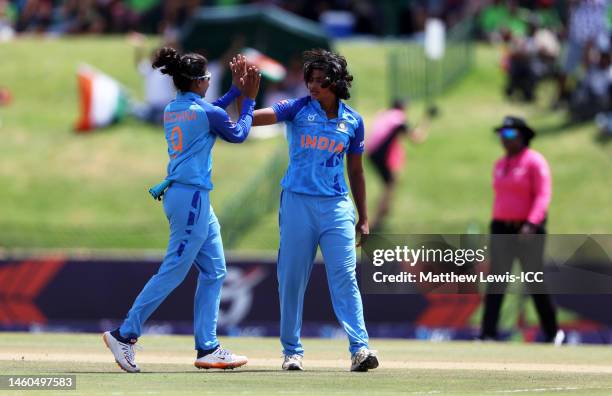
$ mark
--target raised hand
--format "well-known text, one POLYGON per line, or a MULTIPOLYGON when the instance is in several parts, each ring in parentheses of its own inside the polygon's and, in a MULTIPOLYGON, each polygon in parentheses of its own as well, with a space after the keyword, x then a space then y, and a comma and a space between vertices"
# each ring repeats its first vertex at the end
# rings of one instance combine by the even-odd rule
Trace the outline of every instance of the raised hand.
POLYGON ((247 72, 245 76, 241 78, 241 83, 243 87, 242 94, 252 99, 255 99, 258 93, 261 79, 261 75, 258 68, 254 66, 250 66, 247 68, 247 72))
POLYGON ((244 88, 242 81, 242 78, 246 76, 247 70, 247 64, 246 57, 241 54, 237 54, 229 63, 232 75, 232 84, 239 88, 242 91, 244 88))

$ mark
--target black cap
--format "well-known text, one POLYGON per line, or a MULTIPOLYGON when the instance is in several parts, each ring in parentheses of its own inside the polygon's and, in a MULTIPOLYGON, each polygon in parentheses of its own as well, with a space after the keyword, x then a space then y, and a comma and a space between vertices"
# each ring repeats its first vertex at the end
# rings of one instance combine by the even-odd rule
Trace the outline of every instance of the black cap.
POLYGON ((513 128, 519 130, 526 141, 531 140, 535 135, 534 130, 529 127, 525 121, 525 120, 519 117, 509 116, 505 116, 502 125, 495 128, 494 132, 498 132, 502 129, 509 128, 513 128))

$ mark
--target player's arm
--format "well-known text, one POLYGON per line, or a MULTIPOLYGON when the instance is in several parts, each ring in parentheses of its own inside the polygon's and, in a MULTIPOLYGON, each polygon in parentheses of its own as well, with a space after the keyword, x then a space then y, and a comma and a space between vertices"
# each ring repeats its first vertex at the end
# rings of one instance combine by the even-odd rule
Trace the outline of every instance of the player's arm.
POLYGON ((437 116, 438 110, 436 106, 430 106, 427 110, 427 112, 424 118, 419 124, 412 128, 408 125, 405 125, 409 133, 409 138, 413 143, 418 144, 425 142, 427 140, 429 133, 431 120, 437 116))
POLYGON ((266 108, 260 109, 254 111, 253 126, 260 126, 276 124, 278 122, 276 112, 270 107, 266 108))
POLYGON ((243 101, 241 113, 236 123, 231 120, 226 112, 222 109, 218 107, 213 107, 213 110, 207 112, 207 116, 209 120, 211 131, 225 141, 232 143, 242 143, 248 136, 252 123, 252 115, 255 102, 251 99, 247 98, 243 101))
POLYGON ((347 165, 348 177, 353 198, 357 209, 358 217, 355 228, 357 233, 361 235, 357 246, 361 246, 361 238, 365 235, 369 234, 369 229, 366 199, 366 187, 361 153, 347 153, 347 165))
POLYGON ((236 101, 236 110, 238 114, 241 114, 242 106, 242 98, 241 94, 245 88, 245 79, 247 76, 247 68, 246 57, 238 53, 229 63, 229 65, 232 75, 232 85, 229 91, 212 103, 215 106, 225 109, 233 102, 236 101))
POLYGON ((253 111, 255 103, 254 99, 257 95, 261 78, 259 71, 256 67, 251 67, 248 71, 244 84, 244 92, 247 97, 242 102, 242 106, 240 116, 237 122, 233 123, 225 111, 218 107, 213 107, 211 111, 206 113, 209 119, 211 131, 219 136, 224 140, 231 143, 240 143, 247 139, 253 120, 253 111))
MULTIPOLYGON (((237 56, 233 57, 229 64, 232 74, 232 79, 233 85, 243 90, 242 88, 244 84, 244 75, 245 77, 248 64, 245 56, 238 54, 237 56)), ((272 108, 266 108, 253 111, 253 121, 252 126, 261 126, 274 124, 278 122, 276 114, 272 108)), ((244 95, 237 95, 235 104, 237 112, 240 113, 243 106, 244 95)))
POLYGON ((410 141, 416 144, 420 144, 426 141, 428 137, 429 133, 429 123, 428 119, 426 119, 418 125, 414 129, 409 129, 409 137, 410 141))
POLYGON ((235 100, 241 95, 241 91, 237 86, 232 84, 230 90, 222 96, 213 102, 212 105, 225 109, 235 100))
POLYGON ((279 122, 291 122, 299 111, 306 105, 307 97, 304 98, 285 100, 276 103, 271 107, 256 110, 254 113, 254 117, 253 126, 259 126, 275 124, 279 122))
POLYGON ((357 232, 360 236, 357 246, 361 245, 363 235, 369 235, 369 229, 366 199, 366 189, 364 173, 362 162, 362 155, 364 151, 364 141, 365 135, 363 121, 360 117, 358 126, 355 131, 355 136, 351 138, 347 152, 347 172, 351 190, 357 211, 358 215, 358 219, 355 226, 357 232))

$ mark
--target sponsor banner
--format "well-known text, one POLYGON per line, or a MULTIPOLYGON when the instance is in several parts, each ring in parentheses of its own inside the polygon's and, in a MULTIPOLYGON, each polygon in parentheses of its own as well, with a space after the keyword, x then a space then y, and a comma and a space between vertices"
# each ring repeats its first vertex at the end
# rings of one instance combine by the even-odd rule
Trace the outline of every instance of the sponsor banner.
MULTIPOLYGON (((67 260, 54 258, 16 261, 0 261, 0 323, 4 328, 59 323, 69 323, 80 326, 105 321, 114 323, 122 320, 136 297, 150 277, 154 275, 160 265, 160 261, 134 260, 67 260)), ((219 327, 228 331, 238 326, 269 324, 277 328, 280 316, 278 299, 275 261, 241 261, 228 262, 227 273, 222 292, 219 327)), ((181 285, 175 289, 150 318, 152 322, 191 322, 193 317, 193 302, 198 272, 194 266, 181 285)), ((314 267, 306 295, 304 318, 306 322, 336 324, 323 265, 319 263, 314 267)), ((381 302, 390 306, 394 296, 382 296, 382 298, 364 299, 364 306, 373 305, 371 319, 375 321, 400 322, 418 315, 425 305, 422 299, 387 312, 375 308, 381 302)))
MULTIPOLYGON (((40 259, 0 260, 0 331, 71 331, 98 332, 115 327, 122 321, 133 301, 150 277, 155 274, 160 264, 158 260, 84 259, 67 259, 55 257, 40 259)), ((478 333, 481 296, 476 294, 380 294, 362 293, 366 323, 371 337, 413 338, 442 340, 449 339, 473 339, 478 333)), ((234 336, 279 336, 279 313, 275 262, 262 260, 229 260, 222 296, 219 320, 219 334, 234 336)), ((555 296, 555 300, 567 319, 561 322, 573 342, 612 342, 612 311, 599 309, 612 303, 612 295, 568 295, 555 296)), ((193 299, 198 273, 194 266, 180 286, 170 294, 146 324, 145 333, 193 334, 193 299)), ((303 337, 346 337, 337 322, 332 306, 323 264, 318 263, 314 266, 305 299, 303 337)), ((529 341, 541 340, 537 320, 527 323, 521 312, 513 312, 510 308, 525 305, 506 302, 509 313, 516 316, 521 326, 502 330, 502 338, 519 337, 529 341)))

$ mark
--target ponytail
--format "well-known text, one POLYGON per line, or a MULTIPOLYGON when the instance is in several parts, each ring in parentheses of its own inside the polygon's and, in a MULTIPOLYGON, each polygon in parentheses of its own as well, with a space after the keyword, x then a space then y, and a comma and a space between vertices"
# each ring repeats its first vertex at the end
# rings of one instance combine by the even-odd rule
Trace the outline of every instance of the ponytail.
POLYGON ((184 92, 191 90, 193 81, 206 73, 208 61, 205 57, 199 54, 191 53, 180 55, 176 49, 169 47, 162 47, 156 54, 154 58, 153 65, 154 69, 159 69, 164 74, 172 76, 174 84, 177 90, 184 92))
POLYGON ((157 69, 161 67, 160 71, 164 74, 168 75, 173 76, 177 74, 180 66, 181 57, 178 53, 176 49, 169 47, 163 47, 156 52, 152 66, 157 69))

